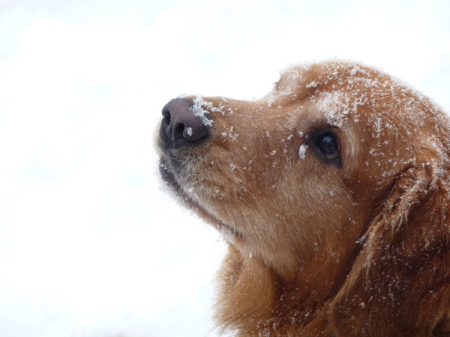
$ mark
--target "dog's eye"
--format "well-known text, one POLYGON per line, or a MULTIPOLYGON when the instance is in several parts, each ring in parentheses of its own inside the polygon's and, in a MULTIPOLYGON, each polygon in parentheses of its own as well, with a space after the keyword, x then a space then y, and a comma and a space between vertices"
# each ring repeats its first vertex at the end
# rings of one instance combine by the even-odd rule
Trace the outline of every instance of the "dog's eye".
POLYGON ((321 135, 316 139, 315 143, 317 147, 324 156, 329 159, 335 159, 339 157, 339 153, 338 142, 336 138, 333 134, 329 133, 326 133, 321 135))

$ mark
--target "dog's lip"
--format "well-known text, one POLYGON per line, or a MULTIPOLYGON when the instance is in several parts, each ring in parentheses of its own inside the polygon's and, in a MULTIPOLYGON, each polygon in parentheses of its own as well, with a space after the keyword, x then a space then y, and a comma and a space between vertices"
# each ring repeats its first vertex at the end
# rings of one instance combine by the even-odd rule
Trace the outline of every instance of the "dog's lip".
POLYGON ((218 221, 218 226, 220 231, 226 230, 232 233, 236 236, 242 238, 243 238, 243 234, 234 228, 233 228, 229 225, 216 218, 218 221))
POLYGON ((160 162, 160 171, 162 178, 176 193, 178 198, 183 199, 187 203, 194 209, 200 210, 206 213, 211 220, 212 224, 221 232, 225 230, 232 234, 236 237, 243 238, 243 234, 214 215, 206 209, 201 204, 191 197, 183 187, 179 184, 170 168, 170 165, 168 165, 167 160, 163 157, 161 157, 160 162))

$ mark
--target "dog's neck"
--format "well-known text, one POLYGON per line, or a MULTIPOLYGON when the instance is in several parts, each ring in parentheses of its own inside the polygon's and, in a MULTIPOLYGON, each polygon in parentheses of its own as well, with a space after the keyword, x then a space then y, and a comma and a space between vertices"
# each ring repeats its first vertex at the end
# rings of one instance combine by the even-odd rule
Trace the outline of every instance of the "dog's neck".
POLYGON ((244 256, 230 244, 228 255, 224 261, 218 276, 219 281, 220 293, 217 303, 217 312, 221 314, 216 317, 219 326, 226 330, 234 330, 238 332, 238 336, 287 336, 293 333, 297 336, 301 330, 303 335, 326 336, 333 336, 328 322, 327 314, 329 305, 345 279, 346 261, 339 257, 331 259, 324 254, 320 254, 311 262, 298 266, 295 273, 279 272, 259 259, 244 256))

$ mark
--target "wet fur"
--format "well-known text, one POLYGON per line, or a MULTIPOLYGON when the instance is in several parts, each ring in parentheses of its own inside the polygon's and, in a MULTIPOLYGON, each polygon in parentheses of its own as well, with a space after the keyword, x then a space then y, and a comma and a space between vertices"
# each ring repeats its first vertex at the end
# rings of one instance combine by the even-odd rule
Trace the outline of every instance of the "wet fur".
POLYGON ((290 68, 284 72, 272 92, 261 100, 247 102, 218 97, 205 98, 199 103, 213 122, 209 141, 189 149, 183 148, 161 153, 162 173, 181 201, 230 238, 228 253, 218 274, 219 293, 216 306, 216 320, 220 331, 233 331, 239 336, 450 336, 449 203, 449 153, 450 127, 446 115, 425 97, 377 70, 346 62, 327 62, 290 68), (332 130, 339 139, 341 165, 330 164, 322 159, 310 139, 323 130, 332 130), (303 161, 297 154, 302 143, 308 146, 303 161))

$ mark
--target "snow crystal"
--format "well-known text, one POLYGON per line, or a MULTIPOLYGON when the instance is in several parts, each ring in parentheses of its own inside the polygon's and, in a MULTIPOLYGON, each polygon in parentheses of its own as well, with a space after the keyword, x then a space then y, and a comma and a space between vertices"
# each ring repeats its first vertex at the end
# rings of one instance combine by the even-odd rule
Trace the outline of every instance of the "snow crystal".
POLYGON ((204 110, 203 107, 213 108, 212 107, 212 102, 205 102, 201 96, 198 96, 193 100, 194 104, 192 108, 194 115, 200 117, 200 118, 205 126, 211 127, 213 122, 213 121, 209 119, 204 115, 209 113, 209 111, 204 110))
POLYGON ((304 144, 302 144, 299 149, 298 153, 301 160, 305 160, 306 156, 305 156, 308 146, 304 144))

